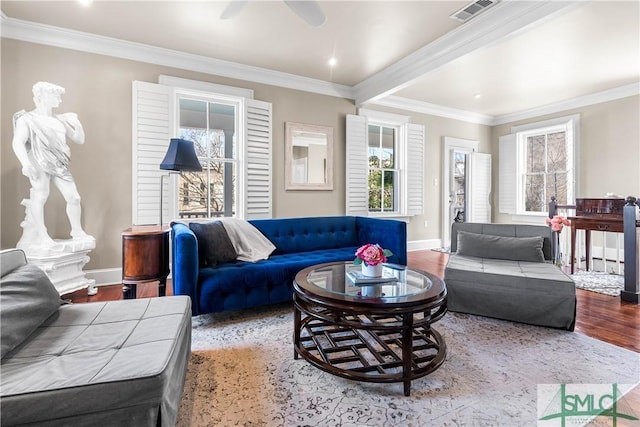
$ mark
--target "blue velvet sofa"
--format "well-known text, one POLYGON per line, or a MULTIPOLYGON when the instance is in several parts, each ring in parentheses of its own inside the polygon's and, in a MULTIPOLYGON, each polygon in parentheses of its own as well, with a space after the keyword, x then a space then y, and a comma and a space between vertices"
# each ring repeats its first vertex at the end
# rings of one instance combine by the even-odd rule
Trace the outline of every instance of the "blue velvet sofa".
POLYGON ((255 262, 235 261, 221 264, 214 267, 199 268, 198 242, 195 235, 186 223, 172 223, 172 237, 173 295, 187 295, 191 297, 193 315, 238 309, 292 300, 292 284, 295 276, 301 269, 320 263, 353 260, 356 249, 365 243, 377 243, 394 253, 388 262, 407 265, 407 251, 406 224, 401 221, 350 216, 312 217, 250 220, 249 222, 270 240, 276 248, 268 259, 255 262))

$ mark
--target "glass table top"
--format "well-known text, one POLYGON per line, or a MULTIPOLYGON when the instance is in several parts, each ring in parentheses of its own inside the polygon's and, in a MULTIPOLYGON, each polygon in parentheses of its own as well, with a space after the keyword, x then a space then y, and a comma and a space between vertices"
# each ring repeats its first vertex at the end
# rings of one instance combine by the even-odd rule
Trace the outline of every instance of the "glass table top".
POLYGON ((310 270, 306 275, 306 283, 299 283, 303 287, 312 290, 328 292, 337 296, 358 298, 363 297, 369 297, 387 299, 416 296, 432 290, 434 283, 425 273, 412 270, 404 266, 392 264, 384 264, 381 278, 379 283, 373 283, 368 279, 361 280, 361 266, 348 263, 334 263, 319 266, 310 270))

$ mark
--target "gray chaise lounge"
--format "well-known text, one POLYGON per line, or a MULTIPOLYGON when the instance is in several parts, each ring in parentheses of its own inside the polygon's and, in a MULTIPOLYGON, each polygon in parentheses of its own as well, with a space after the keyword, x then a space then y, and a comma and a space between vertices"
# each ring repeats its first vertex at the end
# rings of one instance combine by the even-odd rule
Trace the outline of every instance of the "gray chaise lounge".
POLYGON ((11 250, 0 253, 1 276, 0 289, 2 350, 0 387, 1 425, 75 426, 174 426, 183 390, 191 340, 191 316, 190 299, 184 296, 78 304, 63 304, 56 290, 44 273, 36 267, 27 264, 22 250, 11 250))
POLYGON ((575 325, 576 303, 575 282, 551 262, 553 258, 552 250, 551 231, 548 227, 527 225, 467 223, 453 223, 451 238, 451 254, 445 270, 445 278, 448 294, 448 310, 497 318, 536 325, 573 330, 575 325))

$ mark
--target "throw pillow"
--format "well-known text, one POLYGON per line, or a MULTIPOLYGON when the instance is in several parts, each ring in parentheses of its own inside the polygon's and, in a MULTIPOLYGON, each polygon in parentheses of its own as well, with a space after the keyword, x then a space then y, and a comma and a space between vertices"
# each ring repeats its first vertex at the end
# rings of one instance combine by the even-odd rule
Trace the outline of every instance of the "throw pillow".
POLYGON ((30 335, 48 318, 58 310, 62 302, 56 289, 44 272, 36 266, 30 264, 26 264, 18 267, 0 279, 0 309, 1 350, 0 357, 4 357, 9 352, 20 344, 30 335))
POLYGON ((543 237, 510 237, 481 234, 459 231, 457 235, 457 254, 478 257, 519 261, 538 262, 545 262, 543 250, 543 237))
POLYGON ((198 242, 198 249, 200 256, 201 267, 214 267, 220 264, 236 260, 237 254, 231 241, 223 225, 218 221, 204 223, 197 223, 193 222, 189 224, 189 228, 194 232, 198 242))

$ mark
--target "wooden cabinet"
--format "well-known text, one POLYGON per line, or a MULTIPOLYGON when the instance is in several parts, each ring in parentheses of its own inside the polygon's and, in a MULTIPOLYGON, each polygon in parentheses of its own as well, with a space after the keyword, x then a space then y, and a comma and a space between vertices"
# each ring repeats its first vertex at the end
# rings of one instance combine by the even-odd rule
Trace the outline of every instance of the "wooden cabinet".
POLYGON ((155 281, 159 282, 158 296, 166 296, 166 281, 169 274, 169 245, 170 227, 166 226, 152 225, 154 226, 133 226, 122 231, 122 278, 124 299, 136 298, 136 283, 155 281))

